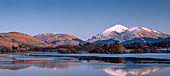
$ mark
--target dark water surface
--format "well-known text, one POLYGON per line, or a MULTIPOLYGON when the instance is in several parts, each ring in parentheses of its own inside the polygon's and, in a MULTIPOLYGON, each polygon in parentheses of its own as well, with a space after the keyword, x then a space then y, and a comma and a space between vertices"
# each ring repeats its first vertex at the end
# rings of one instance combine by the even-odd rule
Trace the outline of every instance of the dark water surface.
POLYGON ((66 54, 46 53, 42 53, 38 52, 40 53, 14 54, 0 54, 0 76, 169 76, 170 74, 170 54, 66 54))

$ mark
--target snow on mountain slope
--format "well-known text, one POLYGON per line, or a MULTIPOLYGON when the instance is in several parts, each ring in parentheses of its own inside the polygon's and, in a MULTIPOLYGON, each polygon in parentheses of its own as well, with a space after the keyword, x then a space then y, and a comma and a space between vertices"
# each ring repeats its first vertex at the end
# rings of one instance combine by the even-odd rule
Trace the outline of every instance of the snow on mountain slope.
POLYGON ((163 38, 170 37, 170 35, 168 34, 166 34, 156 30, 144 27, 133 27, 128 29, 127 27, 120 25, 116 25, 112 27, 107 29, 101 33, 98 34, 92 37, 92 38, 86 41, 90 42, 94 42, 103 40, 107 40, 111 39, 113 40, 117 40, 121 42, 128 41, 126 40, 131 40, 135 38, 140 38, 144 37, 149 38, 156 38, 161 37, 163 38))
POLYGON ((106 36, 113 32, 121 33, 128 29, 128 28, 122 25, 118 24, 116 24, 116 25, 112 27, 107 29, 101 33, 101 34, 106 36))
POLYGON ((126 31, 128 28, 122 25, 118 24, 116 24, 116 25, 111 27, 100 33, 92 37, 93 38, 86 41, 90 42, 94 42, 99 40, 103 40, 114 39, 118 40, 117 36, 120 36, 118 35, 126 31))
POLYGON ((125 32, 120 35, 120 37, 119 41, 123 42, 122 41, 130 40, 136 38, 143 38, 141 37, 154 38, 163 37, 164 38, 168 37, 168 35, 156 30, 144 27, 134 27, 127 29, 125 32))

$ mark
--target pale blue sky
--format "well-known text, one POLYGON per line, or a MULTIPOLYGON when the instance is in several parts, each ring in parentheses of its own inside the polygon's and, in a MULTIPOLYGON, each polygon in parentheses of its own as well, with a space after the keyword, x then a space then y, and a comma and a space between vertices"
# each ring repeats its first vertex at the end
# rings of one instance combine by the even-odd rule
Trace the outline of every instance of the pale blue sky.
POLYGON ((141 26, 155 29, 165 33, 169 33, 170 35, 170 0, 0 0, 0 32, 7 32, 14 31, 26 33, 33 36, 40 33, 52 32, 53 33, 65 33, 73 35, 84 40, 86 40, 108 28, 114 25, 115 24, 120 24, 124 25, 129 28, 132 27, 137 26, 141 26))

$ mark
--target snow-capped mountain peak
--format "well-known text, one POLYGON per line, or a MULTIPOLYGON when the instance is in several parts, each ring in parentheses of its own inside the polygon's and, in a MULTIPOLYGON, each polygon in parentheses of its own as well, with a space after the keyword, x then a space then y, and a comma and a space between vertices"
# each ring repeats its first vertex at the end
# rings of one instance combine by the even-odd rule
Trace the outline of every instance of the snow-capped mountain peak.
POLYGON ((110 33, 116 31, 114 32, 121 33, 128 29, 128 28, 122 25, 118 24, 116 24, 116 25, 109 28, 102 32, 102 34, 105 34, 106 35, 110 33))

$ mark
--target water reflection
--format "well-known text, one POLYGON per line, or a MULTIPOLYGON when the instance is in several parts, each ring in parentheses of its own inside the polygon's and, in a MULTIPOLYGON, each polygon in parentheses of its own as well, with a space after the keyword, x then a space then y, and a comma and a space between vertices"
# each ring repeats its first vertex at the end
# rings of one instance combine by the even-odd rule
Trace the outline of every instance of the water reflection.
POLYGON ((27 69, 33 66, 38 68, 41 69, 45 69, 49 70, 54 69, 66 69, 80 66, 85 65, 87 65, 95 69, 97 69, 101 70, 106 73, 110 75, 117 76, 125 76, 130 74, 133 75, 145 75, 156 72, 162 69, 169 67, 169 60, 163 59, 142 58, 134 58, 116 57, 94 57, 90 56, 90 57, 85 56, 73 57, 58 56, 58 57, 41 56, 37 56, 19 55, 0 55, 0 69, 17 70, 27 69))
POLYGON ((121 68, 111 67, 105 68, 102 70, 109 74, 115 76, 125 76, 129 74, 136 75, 144 75, 154 72, 158 71, 166 67, 162 66, 154 66, 156 67, 145 68, 139 69, 141 68, 137 69, 133 69, 121 68))
POLYGON ((34 66, 44 69, 49 69, 64 68, 68 68, 73 67, 73 64, 68 64, 71 63, 79 61, 76 59, 54 59, 56 58, 55 56, 53 60, 49 59, 49 60, 45 58, 44 60, 43 60, 38 57, 34 57, 39 59, 32 59, 32 56, 30 60, 28 58, 24 59, 25 58, 19 59, 21 58, 15 58, 12 56, 13 57, 9 56, 4 56, 6 57, 1 57, 0 60, 1 58, 0 63, 0 69, 4 69, 15 70, 19 70, 28 68, 32 66, 34 66))

